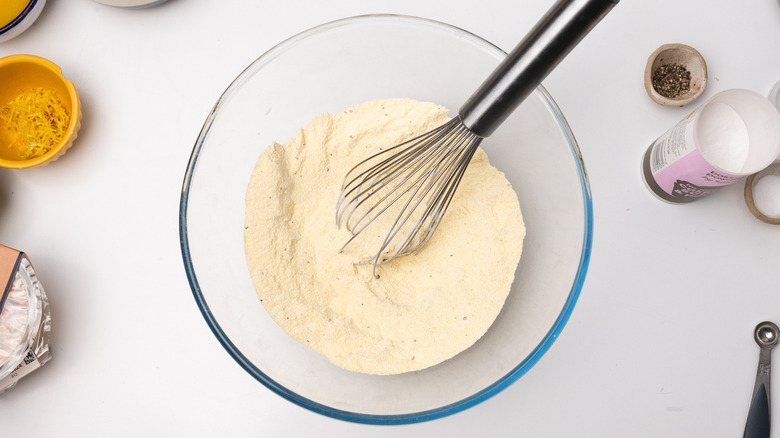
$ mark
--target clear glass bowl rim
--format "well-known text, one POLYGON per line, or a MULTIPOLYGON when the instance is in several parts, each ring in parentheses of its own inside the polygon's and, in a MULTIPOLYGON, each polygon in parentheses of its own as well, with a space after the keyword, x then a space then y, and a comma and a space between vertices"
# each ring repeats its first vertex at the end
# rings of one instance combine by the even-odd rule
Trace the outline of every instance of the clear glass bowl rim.
POLYGON ((443 28, 456 33, 477 43, 484 49, 503 57, 507 53, 485 39, 459 27, 430 19, 407 15, 389 14, 370 14, 348 17, 324 23, 299 33, 274 46, 252 62, 227 88, 210 112, 197 139, 186 170, 182 188, 179 213, 179 230, 181 250, 186 274, 196 302, 209 327, 220 343, 241 367, 270 390, 287 400, 311 411, 333 418, 356 423, 390 425, 417 423, 445 417, 477 405, 503 390, 522 376, 543 356, 560 334, 571 315, 582 288, 589 263, 593 236, 593 206, 588 179, 581 153, 573 134, 561 111, 550 95, 541 84, 536 89, 554 115, 569 144, 578 169, 584 205, 584 234, 579 266, 570 291, 563 307, 551 328, 540 342, 526 358, 508 373, 486 388, 457 402, 431 410, 398 415, 381 415, 357 413, 333 408, 313 401, 277 383, 248 360, 226 335, 212 314, 199 286, 189 250, 187 234, 187 203, 191 181, 196 168, 199 154, 210 127, 225 97, 241 86, 242 79, 247 75, 262 68, 280 54, 300 41, 334 28, 364 23, 368 21, 397 21, 443 28))

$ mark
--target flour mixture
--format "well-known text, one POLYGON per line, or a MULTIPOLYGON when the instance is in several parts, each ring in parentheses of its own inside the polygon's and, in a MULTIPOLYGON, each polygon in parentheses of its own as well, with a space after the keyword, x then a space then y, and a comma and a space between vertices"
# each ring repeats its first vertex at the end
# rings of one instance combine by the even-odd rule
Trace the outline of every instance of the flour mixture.
POLYGON ((272 318, 296 340, 327 356, 334 364, 350 370, 372 374, 393 374, 422 369, 445 361, 472 345, 485 333, 499 313, 510 290, 521 253, 525 230, 517 197, 504 175, 490 165, 482 149, 476 152, 445 217, 429 245, 420 254, 401 257, 377 268, 378 279, 372 275, 372 265, 355 265, 377 249, 353 244, 340 254, 339 250, 351 235, 345 229, 337 229, 334 215, 343 177, 352 166, 384 147, 392 146, 434 128, 449 119, 445 107, 405 99, 375 100, 347 109, 344 113, 320 115, 286 144, 273 144, 259 157, 248 188, 245 239, 248 264, 257 294, 272 318))

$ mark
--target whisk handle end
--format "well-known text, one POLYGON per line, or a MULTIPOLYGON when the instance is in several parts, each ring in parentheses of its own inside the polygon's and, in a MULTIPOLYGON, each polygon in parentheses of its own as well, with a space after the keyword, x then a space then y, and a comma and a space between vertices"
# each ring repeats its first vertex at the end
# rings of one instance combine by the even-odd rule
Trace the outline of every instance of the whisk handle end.
POLYGON ((489 137, 502 123, 542 81, 552 70, 614 6, 619 0, 558 0, 526 36, 509 54, 460 109, 459 116, 464 125, 474 133, 482 137, 489 137))

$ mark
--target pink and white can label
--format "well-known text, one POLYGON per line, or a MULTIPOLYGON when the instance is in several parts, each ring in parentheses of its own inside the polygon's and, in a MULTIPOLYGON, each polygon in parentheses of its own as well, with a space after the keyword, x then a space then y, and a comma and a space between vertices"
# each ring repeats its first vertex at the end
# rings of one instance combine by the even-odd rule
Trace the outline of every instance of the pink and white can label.
POLYGON ((706 160, 697 144, 694 132, 701 107, 682 120, 656 140, 647 150, 643 159, 642 171, 645 182, 651 191, 661 199, 674 203, 687 203, 709 194, 721 187, 732 183, 744 177, 744 175, 731 174, 715 167, 706 160))

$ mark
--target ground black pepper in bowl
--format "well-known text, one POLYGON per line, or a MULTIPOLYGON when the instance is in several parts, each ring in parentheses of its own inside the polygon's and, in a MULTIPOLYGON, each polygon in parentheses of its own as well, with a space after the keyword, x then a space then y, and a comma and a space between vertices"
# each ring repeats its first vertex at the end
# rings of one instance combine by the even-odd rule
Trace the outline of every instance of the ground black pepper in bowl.
POLYGON ((660 45, 648 58, 644 72, 644 88, 649 96, 656 104, 681 107, 697 99, 704 93, 707 83, 707 70, 706 63, 700 53, 690 46, 677 43, 660 45))
POLYGON ((675 63, 671 63, 661 65, 652 73, 652 86, 659 94, 667 98, 676 98, 690 91, 691 75, 690 71, 683 65, 675 63))

